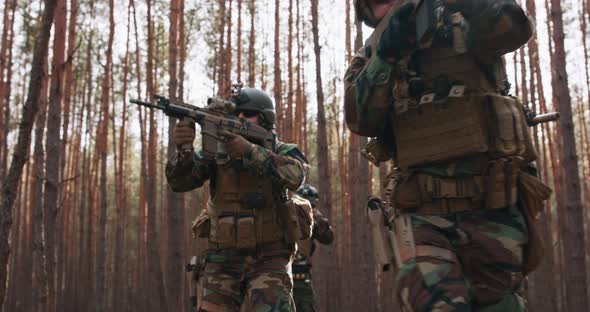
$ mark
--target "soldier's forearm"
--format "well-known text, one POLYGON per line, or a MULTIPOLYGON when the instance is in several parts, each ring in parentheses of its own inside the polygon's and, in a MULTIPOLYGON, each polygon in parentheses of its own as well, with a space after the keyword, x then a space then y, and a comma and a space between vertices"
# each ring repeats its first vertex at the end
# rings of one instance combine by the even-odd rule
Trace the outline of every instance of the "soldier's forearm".
POLYGON ((252 151, 245 160, 246 165, 264 175, 268 175, 276 181, 287 188, 294 191, 298 189, 305 179, 305 172, 302 164, 297 160, 287 156, 276 154, 260 146, 255 145, 252 151))
POLYGON ((188 155, 184 152, 178 151, 167 162, 165 170, 165 175, 169 185, 174 192, 186 192, 202 186, 207 179, 209 179, 210 174, 208 165, 201 163, 193 152, 188 155))

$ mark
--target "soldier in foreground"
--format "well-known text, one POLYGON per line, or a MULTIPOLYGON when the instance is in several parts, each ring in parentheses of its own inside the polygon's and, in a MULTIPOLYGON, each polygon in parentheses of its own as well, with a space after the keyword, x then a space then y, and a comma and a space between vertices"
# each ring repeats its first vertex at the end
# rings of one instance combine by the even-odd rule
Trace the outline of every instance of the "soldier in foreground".
POLYGON ((390 211, 389 225, 393 232, 393 253, 398 267, 396 296, 402 311, 524 311, 523 299, 518 295, 525 275, 537 265, 540 258, 533 220, 551 191, 536 178, 528 165, 536 159, 522 105, 516 98, 510 96, 502 55, 517 49, 527 42, 533 31, 530 21, 514 0, 445 0, 437 1, 355 0, 356 16, 376 30, 353 60, 345 76, 345 116, 349 129, 356 134, 376 138, 367 145, 368 158, 376 163, 392 160, 395 167, 389 178, 385 208, 390 211))
POLYGON ((308 184, 304 184, 296 193, 298 195, 308 200, 311 204, 313 208, 313 233, 311 239, 299 241, 297 243, 298 247, 292 267, 294 283, 294 289, 293 293, 296 306, 298 312, 310 312, 317 311, 314 289, 312 283, 312 267, 311 258, 315 250, 315 241, 325 245, 333 243, 334 238, 334 234, 328 219, 323 216, 319 210, 315 208, 318 202, 318 191, 312 186, 308 184))
MULTIPOLYGON (((197 311, 295 311, 292 295, 292 281, 289 271, 295 246, 292 231, 299 231, 289 226, 289 216, 285 216, 287 197, 287 190, 296 191, 304 181, 305 173, 303 165, 307 160, 295 145, 275 141, 272 150, 250 142, 241 136, 230 132, 221 133, 225 139, 223 148, 229 157, 224 159, 206 157, 201 153, 194 153, 191 147, 195 136, 195 123, 182 121, 177 124, 173 139, 178 148, 177 153, 167 162, 166 175, 169 184, 175 192, 186 192, 202 186, 205 181, 210 180, 210 197, 207 207, 195 221, 193 227, 195 234, 208 238, 208 249, 204 256, 204 264, 197 286, 197 311)), ((235 115, 250 123, 259 125, 270 131, 274 128, 275 114, 271 98, 263 91, 251 88, 244 88, 231 100, 236 104, 235 115)))

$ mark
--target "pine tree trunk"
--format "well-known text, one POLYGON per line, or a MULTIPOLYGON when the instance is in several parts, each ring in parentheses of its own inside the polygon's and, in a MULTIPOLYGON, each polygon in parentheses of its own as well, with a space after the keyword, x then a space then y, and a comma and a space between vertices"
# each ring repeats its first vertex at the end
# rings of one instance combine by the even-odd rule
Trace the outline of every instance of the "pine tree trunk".
MULTIPOLYGON (((182 235, 181 218, 184 207, 184 196, 180 193, 175 193, 166 185, 167 196, 168 216, 167 232, 168 230, 168 244, 166 284, 168 292, 167 297, 170 311, 182 306, 181 297, 181 272, 177 269, 182 267, 183 260, 181 255, 182 247, 182 235)), ((168 70, 170 78, 168 88, 169 96, 172 100, 177 98, 177 87, 178 83, 177 70, 177 65, 178 43, 177 44, 179 15, 182 14, 179 10, 179 5, 178 0, 172 0, 170 7, 169 55, 169 66, 168 70)), ((168 141, 167 158, 172 157, 176 151, 176 145, 170 135, 168 141)), ((174 133, 176 122, 175 118, 168 118, 168 134, 174 133)))
POLYGON ((216 81, 215 80, 215 74, 214 77, 214 83, 217 82, 218 88, 217 92, 218 96, 222 96, 224 91, 225 81, 229 77, 225 77, 225 55, 228 51, 225 51, 225 37, 226 11, 225 0, 219 0, 219 7, 218 24, 219 29, 218 50, 215 56, 217 66, 215 66, 217 73, 216 81))
POLYGON ((60 189, 60 154, 62 149, 60 137, 61 119, 61 103, 63 96, 63 83, 64 73, 63 68, 66 37, 67 4, 66 0, 58 0, 54 20, 55 24, 53 50, 53 54, 51 82, 49 102, 47 110, 47 132, 45 146, 47 155, 45 164, 46 169, 43 206, 44 204, 44 232, 47 267, 48 285, 48 312, 56 311, 56 287, 57 283, 56 268, 56 227, 58 208, 58 200, 60 189))
POLYGON ((229 6, 227 12, 227 30, 226 37, 227 44, 224 55, 224 79, 222 80, 223 88, 220 93, 222 98, 225 99, 229 98, 231 90, 231 86, 232 80, 231 81, 232 59, 232 5, 232 0, 229 0, 229 6))
MULTIPOLYGON (((156 146, 157 138, 157 127, 154 115, 154 111, 150 109, 149 119, 150 127, 147 153, 146 200, 148 209, 147 214, 147 249, 148 247, 147 262, 148 272, 146 272, 150 281, 148 303, 148 308, 158 311, 165 310, 167 307, 164 282, 162 269, 160 263, 159 244, 156 230, 157 226, 156 219, 157 212, 156 205, 156 187, 157 183, 156 178, 156 158, 157 150, 156 146)), ((151 0, 148 0, 147 4, 148 42, 148 49, 146 74, 147 92, 149 98, 154 93, 153 64, 154 54, 154 35, 152 19, 152 9, 151 0)))
POLYGON ((256 40, 255 25, 256 5, 255 0, 250 0, 248 4, 250 13, 250 33, 249 38, 248 61, 248 86, 253 87, 255 86, 256 68, 255 48, 256 40))
POLYGON ((563 239, 564 249, 568 256, 568 264, 565 268, 566 298, 568 311, 583 311, 588 305, 585 254, 584 231, 584 218, 579 177, 578 158, 576 151, 575 134, 571 106, 571 100, 568 88, 568 78, 566 70, 566 66, 561 0, 551 0, 551 14, 553 25, 553 38, 555 46, 554 61, 555 80, 554 93, 559 104, 560 120, 558 124, 561 130, 561 145, 559 150, 560 165, 563 169, 562 180, 564 203, 564 210, 561 214, 560 221, 560 227, 563 239))
POLYGON ((275 0, 275 12, 274 55, 274 78, 273 90, 275 102, 276 120, 275 126, 279 137, 284 136, 283 125, 282 89, 281 79, 282 79, 281 73, 280 48, 280 0, 275 0))
MULTIPOLYGON (((318 209, 320 209, 325 216, 332 216, 331 180, 329 169, 329 149, 328 151, 326 116, 324 106, 324 100, 323 87, 321 73, 321 55, 319 41, 319 33, 318 4, 318 0, 310 0, 311 4, 311 22, 314 48, 316 73, 317 121, 317 152, 316 156, 318 164, 318 171, 319 191, 320 196, 318 209)), ((333 248, 320 248, 318 251, 318 264, 315 277, 315 283, 322 286, 315 288, 321 290, 327 290, 319 297, 320 303, 323 299, 323 306, 327 307, 333 301, 337 301, 338 292, 332 291, 335 289, 328 286, 336 284, 331 282, 335 277, 335 273, 330 263, 334 256, 333 248)))
POLYGON ((4 5, 3 16, 3 27, 2 36, 0 42, 0 186, 1 186, 5 177, 5 168, 4 164, 8 152, 5 145, 8 130, 4 120, 4 109, 8 110, 7 103, 5 104, 5 96, 6 89, 4 81, 4 74, 7 67, 7 62, 8 38, 11 26, 10 16, 9 13, 11 5, 15 6, 17 0, 7 0, 4 5))
POLYGON ((12 221, 12 214, 11 210, 15 200, 17 188, 28 154, 31 138, 31 131, 34 123, 34 119, 38 109, 41 86, 43 78, 43 62, 47 54, 49 37, 54 15, 56 0, 46 0, 42 18, 36 41, 29 83, 29 89, 26 101, 23 108, 22 118, 19 127, 19 133, 7 178, 2 185, 2 199, 0 205, 0 307, 3 303, 6 292, 7 265, 10 252, 10 247, 8 241, 8 237, 12 221))
POLYGON ((45 246, 42 238, 43 224, 43 204, 42 200, 43 196, 43 180, 45 175, 44 164, 45 163, 43 142, 46 120, 48 85, 47 61, 44 65, 45 74, 42 82, 39 113, 37 117, 35 131, 34 167, 32 172, 34 178, 32 183, 33 192, 34 196, 31 204, 33 208, 33 273, 34 277, 33 282, 33 306, 35 311, 46 312, 47 286, 47 279, 45 259, 45 246))
POLYGON ((242 80, 241 74, 242 68, 242 0, 237 0, 238 12, 238 17, 237 44, 237 66, 236 70, 237 76, 236 82, 241 84, 242 80))

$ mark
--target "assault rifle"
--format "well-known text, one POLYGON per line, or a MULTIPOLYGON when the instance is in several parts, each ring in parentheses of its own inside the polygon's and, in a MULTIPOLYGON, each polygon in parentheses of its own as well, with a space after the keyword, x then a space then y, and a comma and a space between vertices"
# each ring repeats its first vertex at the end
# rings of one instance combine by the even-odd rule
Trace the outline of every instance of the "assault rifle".
MULTIPOLYGON (((158 95, 153 95, 156 104, 135 99, 131 99, 130 102, 139 105, 154 109, 158 109, 164 112, 167 116, 179 119, 190 119, 195 122, 200 124, 201 128, 202 142, 202 151, 206 159, 214 159, 220 164, 226 163, 230 160, 228 155, 224 149, 224 143, 227 139, 219 132, 226 131, 240 135, 254 143, 274 151, 275 135, 272 131, 266 129, 261 126, 237 117, 233 114, 236 108, 233 102, 217 98, 208 98, 206 108, 194 106, 180 101, 174 100, 158 95)), ((188 144, 182 147, 183 150, 192 150, 192 144, 188 144)))

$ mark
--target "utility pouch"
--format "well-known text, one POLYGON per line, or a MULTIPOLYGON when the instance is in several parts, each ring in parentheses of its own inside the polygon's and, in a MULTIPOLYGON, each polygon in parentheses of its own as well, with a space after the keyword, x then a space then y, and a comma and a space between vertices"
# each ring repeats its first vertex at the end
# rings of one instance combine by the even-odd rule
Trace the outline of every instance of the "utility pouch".
POLYGON ((394 131, 396 143, 396 165, 401 168, 408 168, 428 164, 446 162, 461 158, 479 154, 487 154, 492 159, 511 156, 521 156, 528 161, 533 161, 536 157, 531 138, 526 125, 526 119, 521 105, 516 98, 489 93, 485 94, 466 95, 455 97, 450 96, 440 101, 434 101, 424 95, 417 107, 397 112, 392 123, 395 127, 394 131))
POLYGON ((256 208, 260 209, 265 207, 267 203, 267 199, 265 195, 263 193, 257 192, 251 192, 243 194, 240 198, 240 201, 242 205, 245 209, 256 209, 256 208))
POLYGON ((388 160, 392 159, 394 153, 391 147, 391 144, 387 144, 383 138, 376 137, 369 140, 365 147, 361 152, 364 157, 372 163, 377 166, 382 162, 388 161, 388 160))
POLYGON ((200 215, 192 222, 192 227, 191 227, 194 239, 199 238, 207 238, 209 237, 210 229, 211 224, 209 216, 206 211, 202 211, 200 215))
POLYGON ((255 220, 253 216, 248 216, 244 217, 239 217, 237 220, 237 225, 236 227, 237 231, 237 235, 236 248, 241 249, 250 249, 255 247, 256 243, 255 220))
POLYGON ((422 186, 418 177, 413 171, 399 171, 393 173, 390 179, 392 179, 391 194, 390 192, 389 202, 396 211, 402 211, 409 212, 416 211, 423 203, 432 201, 432 198, 428 197, 425 193, 421 192, 422 186))
POLYGON ((545 200, 549 199, 551 193, 551 189, 537 178, 525 172, 520 172, 518 179, 518 190, 520 203, 524 206, 523 213, 526 217, 528 228, 529 240, 524 249, 524 257, 523 274, 526 275, 534 270, 540 263, 544 255, 544 251, 543 244, 537 223, 541 212, 543 209, 545 200))
POLYGON ((285 239, 287 243, 294 243, 299 240, 305 240, 310 238, 312 234, 313 222, 313 214, 311 206, 308 200, 305 199, 298 196, 294 196, 288 200, 284 207, 286 210, 284 223, 285 239))
POLYGON ((213 242, 218 244, 221 247, 231 247, 235 246, 236 242, 235 220, 234 216, 224 216, 218 218, 217 222, 212 222, 211 238, 213 242))
POLYGON ((490 134, 491 139, 489 152, 492 158, 496 158, 515 155, 522 156, 529 162, 536 160, 536 155, 526 121, 526 117, 522 108, 522 104, 516 98, 512 97, 497 95, 488 95, 489 101, 493 110, 491 115, 490 134))

